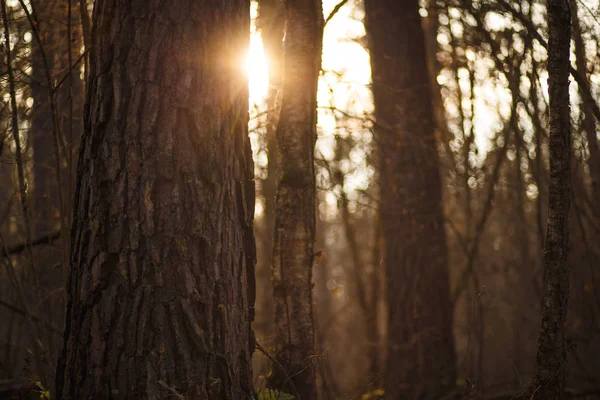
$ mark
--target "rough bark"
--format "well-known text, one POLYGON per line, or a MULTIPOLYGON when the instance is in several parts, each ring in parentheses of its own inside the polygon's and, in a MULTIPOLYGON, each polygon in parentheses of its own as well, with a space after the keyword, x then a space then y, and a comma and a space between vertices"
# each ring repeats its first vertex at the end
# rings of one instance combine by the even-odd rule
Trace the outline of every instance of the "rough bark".
POLYGON ((275 387, 294 391, 301 400, 316 399, 316 372, 314 355, 314 333, 312 307, 312 270, 315 233, 315 191, 314 148, 316 137, 316 96, 321 57, 323 22, 321 0, 287 0, 287 27, 284 48, 285 56, 282 107, 276 134, 278 151, 278 177, 273 265, 273 286, 276 328, 275 336, 276 358, 285 368, 293 383, 289 385, 287 376, 279 369, 275 369, 270 384, 275 387))
POLYGON ((455 384, 455 362, 452 326, 452 309, 449 294, 447 245, 443 221, 440 174, 434 132, 431 86, 426 60, 426 47, 416 0, 365 0, 366 24, 371 60, 377 138, 379 145, 381 205, 381 220, 384 239, 384 261, 386 273, 388 312, 388 356, 385 375, 385 391, 388 398, 423 399, 439 398, 455 384))
POLYGON ((254 312, 254 239, 252 231, 254 204, 253 168, 247 130, 248 90, 242 67, 249 36, 249 4, 247 0, 179 0, 167 3, 156 1, 99 0, 95 3, 90 54, 90 70, 84 118, 84 134, 78 163, 71 243, 71 260, 64 350, 59 361, 57 376, 57 399, 119 398, 140 399, 176 397, 222 399, 252 399, 252 378, 250 360, 254 345, 250 325, 254 312))
POLYGON ((548 54, 550 133, 549 143, 550 161, 550 174, 548 220, 543 260, 545 269, 541 327, 538 342, 536 377, 532 386, 532 399, 564 399, 566 355, 564 322, 566 318, 569 284, 568 247, 571 180, 570 166, 571 154, 571 135, 569 97, 569 82, 571 23, 568 0, 547 0, 549 36, 548 54))

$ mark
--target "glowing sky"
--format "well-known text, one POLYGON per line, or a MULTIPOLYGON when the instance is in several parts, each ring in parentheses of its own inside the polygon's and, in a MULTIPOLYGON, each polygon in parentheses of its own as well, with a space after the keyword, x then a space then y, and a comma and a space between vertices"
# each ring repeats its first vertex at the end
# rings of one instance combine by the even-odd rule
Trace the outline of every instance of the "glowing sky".
MULTIPOLYGON (((371 113, 373 109, 370 87, 370 63, 367 51, 355 40, 364 36, 363 13, 351 3, 341 8, 325 27, 323 41, 322 70, 319 82, 318 99, 318 138, 316 146, 316 157, 331 161, 334 157, 336 135, 343 137, 351 135, 356 144, 349 155, 350 160, 343 160, 339 165, 345 175, 344 189, 352 200, 356 189, 366 189, 373 172, 367 161, 367 156, 370 151, 371 132, 362 117, 371 113), (348 115, 356 117, 348 119, 348 115)), ((251 7, 252 20, 250 48, 246 63, 249 79, 250 109, 250 135, 257 167, 263 167, 267 164, 266 154, 260 151, 259 138, 261 126, 257 121, 265 110, 265 99, 268 87, 268 66, 266 61, 260 34, 256 29, 255 22, 258 7, 257 2, 252 2, 251 7)), ((323 11, 326 19, 339 0, 323 0, 323 11)), ((329 192, 325 201, 335 209, 336 200, 333 194, 329 192)), ((261 214, 261 206, 257 203, 257 214, 261 214)))

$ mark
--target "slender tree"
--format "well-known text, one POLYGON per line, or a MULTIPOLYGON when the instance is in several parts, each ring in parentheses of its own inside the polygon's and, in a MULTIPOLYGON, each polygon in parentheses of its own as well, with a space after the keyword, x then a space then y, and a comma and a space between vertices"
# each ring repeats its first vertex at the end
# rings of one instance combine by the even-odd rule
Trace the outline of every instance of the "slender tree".
POLYGON ((31 94, 34 101, 31 115, 30 138, 34 152, 33 161, 34 188, 33 197, 35 225, 34 229, 36 235, 46 234, 57 226, 57 215, 60 210, 55 177, 55 151, 53 139, 51 109, 48 99, 48 91, 46 70, 48 59, 53 60, 52 32, 53 26, 53 17, 50 13, 51 5, 48 0, 39 0, 31 2, 35 8, 38 21, 37 29, 40 34, 41 46, 33 42, 31 56, 32 54, 31 94))
POLYGON ((386 274, 388 313, 388 354, 385 376, 386 397, 410 399, 437 399, 455 384, 455 363, 452 326, 452 308, 449 296, 448 259, 441 198, 441 184, 434 130, 431 81, 428 76, 427 51, 416 0, 365 0, 366 24, 371 61, 376 124, 376 137, 379 144, 381 206, 381 220, 384 239, 384 261, 386 274))
POLYGON ((275 204, 277 180, 277 164, 276 129, 280 111, 283 67, 283 40, 286 14, 285 5, 281 0, 260 0, 257 26, 260 31, 268 64, 268 91, 266 101, 267 112, 266 141, 268 158, 267 175, 261 182, 262 195, 264 196, 264 212, 262 250, 259 254, 257 268, 257 319, 255 326, 258 335, 263 334, 270 336, 273 325, 273 309, 271 279, 271 268, 272 264, 275 221, 275 204))
MULTIPOLYGON (((19 195, 25 238, 24 249, 27 255, 26 263, 22 268, 18 278, 3 239, 0 234, 3 262, 6 266, 6 273, 18 293, 19 300, 27 316, 31 316, 30 298, 25 294, 24 285, 26 278, 29 274, 34 276, 34 288, 39 291, 40 285, 32 249, 32 227, 24 159, 25 144, 22 140, 19 125, 19 115, 14 64, 14 53, 15 49, 11 44, 10 21, 8 16, 6 0, 0 0, 0 10, 3 33, 3 41, 2 50, 5 55, 5 63, 8 86, 8 96, 10 100, 10 131, 14 144, 14 154, 18 180, 19 195)), ((48 385, 50 380, 49 368, 50 360, 48 352, 49 341, 44 340, 41 327, 33 322, 33 318, 27 318, 29 332, 33 340, 34 373, 37 373, 43 385, 48 385)), ((39 300, 35 292, 32 296, 34 302, 39 300)))
MULTIPOLYGON (((582 101, 583 115, 582 128, 586 135, 588 144, 589 154, 587 161, 591 183, 592 194, 594 202, 600 202, 600 151, 598 143, 596 126, 597 118, 594 114, 594 107, 598 107, 594 102, 594 98, 588 95, 590 86, 586 64, 588 59, 580 20, 577 12, 578 8, 577 1, 570 0, 569 4, 571 8, 572 25, 575 56, 576 56, 576 69, 580 79, 578 86, 579 95, 582 101)), ((596 215, 600 215, 600 210, 596 207, 593 211, 596 215)))
MULTIPOLYGON (((39 41, 33 41, 31 47, 31 62, 32 70, 30 87, 33 104, 31 112, 31 122, 28 134, 33 151, 33 225, 34 237, 44 237, 53 235, 57 230, 61 232, 63 241, 58 240, 58 245, 49 240, 50 246, 36 246, 33 250, 34 257, 40 266, 38 270, 39 280, 42 284, 37 289, 42 300, 45 317, 57 326, 61 326, 64 320, 64 302, 59 302, 54 294, 63 297, 64 280, 68 266, 68 253, 66 242, 68 231, 63 223, 65 215, 63 189, 67 187, 61 184, 61 155, 54 140, 58 134, 54 129, 53 123, 56 119, 58 111, 48 100, 53 94, 49 83, 53 74, 52 62, 55 52, 60 52, 55 36, 60 18, 55 2, 47 0, 31 1, 30 5, 35 12, 35 27, 39 41)), ((49 376, 53 376, 56 363, 62 344, 59 335, 50 334, 46 329, 49 356, 51 357, 49 376)))
POLYGON ((278 152, 278 177, 273 265, 273 286, 276 328, 275 338, 276 358, 284 369, 275 367, 271 382, 272 386, 294 391, 301 400, 316 399, 316 369, 314 365, 314 335, 312 305, 312 270, 315 233, 315 189, 314 148, 316 137, 316 125, 317 87, 321 58, 323 23, 321 0, 288 0, 285 45, 282 107, 276 133, 278 152))
POLYGON ((242 58, 247 50, 249 30, 249 0, 179 0, 167 3, 146 1, 100 0, 95 4, 90 52, 90 68, 84 119, 84 132, 78 164, 71 244, 71 261, 64 349, 59 361, 56 383, 58 399, 119 397, 128 399, 177 397, 223 399, 252 399, 252 375, 250 360, 254 345, 250 326, 254 310, 254 239, 252 229, 254 202, 253 168, 247 130, 248 92, 242 58))
POLYGON ((545 271, 544 276, 544 285, 545 291, 542 304, 542 316, 537 355, 537 369, 532 391, 532 399, 564 399, 566 355, 565 338, 565 323, 568 299, 569 281, 568 250, 570 196, 571 192, 571 134, 569 96, 571 18, 568 0, 548 0, 547 5, 549 37, 548 50, 548 78, 550 126, 549 148, 550 156, 550 176, 547 231, 543 259, 545 271))

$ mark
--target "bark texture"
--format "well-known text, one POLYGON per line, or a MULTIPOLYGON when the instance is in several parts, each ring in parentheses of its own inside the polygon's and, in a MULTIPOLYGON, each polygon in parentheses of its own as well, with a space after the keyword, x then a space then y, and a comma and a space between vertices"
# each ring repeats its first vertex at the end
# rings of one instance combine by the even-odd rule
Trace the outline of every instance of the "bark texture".
POLYGON ((547 7, 549 34, 548 61, 548 71, 550 127, 549 149, 550 155, 550 174, 548 220, 543 260, 545 270, 541 328, 538 343, 536 376, 532 389, 532 399, 564 399, 566 355, 564 322, 566 318, 569 284, 568 247, 569 237, 569 215, 571 184, 570 164, 571 160, 571 137, 569 91, 571 20, 568 0, 548 0, 547 7))
POLYGON ((202 399, 252 399, 252 378, 250 360, 254 345, 250 325, 254 312, 254 239, 252 228, 254 205, 253 165, 247 132, 248 86, 242 66, 249 38, 249 0, 178 0, 171 2, 140 0, 98 0, 94 7, 89 79, 84 117, 84 134, 78 163, 71 244, 71 260, 64 348, 59 361, 56 386, 58 399, 120 398, 127 399, 155 399, 181 396, 202 399))
POLYGON ((438 399, 455 384, 455 361, 452 326, 452 309, 449 294, 448 258, 441 199, 441 184, 434 132, 434 120, 431 82, 428 76, 426 46, 416 0, 365 0, 366 24, 371 60, 376 123, 376 135, 379 145, 381 206, 381 220, 384 239, 384 259, 387 286, 388 320, 388 356, 385 375, 386 398, 421 399, 438 399))
POLYGON ((285 58, 282 107, 276 134, 277 140, 279 173, 278 178, 273 266, 273 286, 276 328, 275 338, 276 358, 286 370, 285 372, 275 366, 270 385, 296 394, 302 400, 316 399, 316 373, 314 353, 314 335, 312 305, 312 270, 315 233, 315 192, 314 147, 316 139, 316 96, 321 57, 323 22, 321 0, 287 0, 287 26, 284 46, 285 58))

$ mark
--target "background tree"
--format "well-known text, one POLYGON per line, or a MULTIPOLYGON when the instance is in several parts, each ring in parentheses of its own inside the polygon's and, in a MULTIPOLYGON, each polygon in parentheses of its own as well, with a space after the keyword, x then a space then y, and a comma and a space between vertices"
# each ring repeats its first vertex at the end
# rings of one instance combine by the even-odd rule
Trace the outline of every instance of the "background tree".
POLYGON ((570 6, 567 0, 549 0, 547 4, 549 36, 548 47, 548 79, 550 126, 549 148, 550 156, 550 179, 547 233, 544 250, 544 296, 542 306, 542 317, 537 356, 537 374, 531 390, 533 399, 563 399, 565 395, 565 372, 567 352, 564 326, 566 318, 569 286, 568 248, 569 244, 569 214, 571 191, 571 133, 569 88, 571 24, 570 6))
POLYGON ((312 275, 315 233, 315 190, 314 147, 316 139, 317 108, 317 88, 321 57, 323 22, 321 0, 288 0, 286 4, 287 10, 287 19, 284 49, 285 54, 281 111, 276 133, 278 154, 278 175, 273 266, 273 290, 275 310, 275 357, 285 370, 275 368, 271 380, 272 387, 284 388, 297 394, 300 399, 314 399, 317 393, 312 298, 312 275), (290 376, 292 385, 287 384, 290 376))
POLYGON ((267 161, 266 176, 260 180, 260 187, 256 187, 264 198, 264 216, 255 226, 257 239, 258 261, 256 270, 257 276, 257 317, 255 327, 260 344, 270 346, 268 339, 272 337, 274 322, 274 314, 271 278, 275 221, 275 203, 277 184, 277 147, 276 130, 278 122, 281 104, 283 69, 283 39, 285 28, 286 11, 284 2, 279 0, 260 0, 258 8, 258 15, 256 23, 261 35, 268 67, 268 89, 265 103, 267 116, 264 136, 267 161))
POLYGON ((249 27, 249 3, 243 0, 208 2, 180 1, 167 7, 159 3, 100 0, 95 5, 90 54, 89 84, 80 159, 78 165, 71 247, 71 268, 64 348, 57 371, 57 398, 119 397, 126 398, 166 397, 173 394, 202 398, 252 398, 250 358, 254 347, 250 329, 254 304, 254 240, 252 230, 254 206, 253 169, 247 131, 248 91, 240 60, 247 48, 249 27))
POLYGON ((431 399, 440 397, 455 384, 456 368, 452 327, 452 310, 450 302, 447 247, 442 206, 440 173, 434 133, 434 116, 432 106, 432 92, 427 69, 427 53, 417 1, 365 0, 366 26, 371 59, 376 124, 374 129, 379 143, 381 220, 384 239, 384 257, 388 311, 388 351, 385 378, 386 396, 394 397, 431 399))

